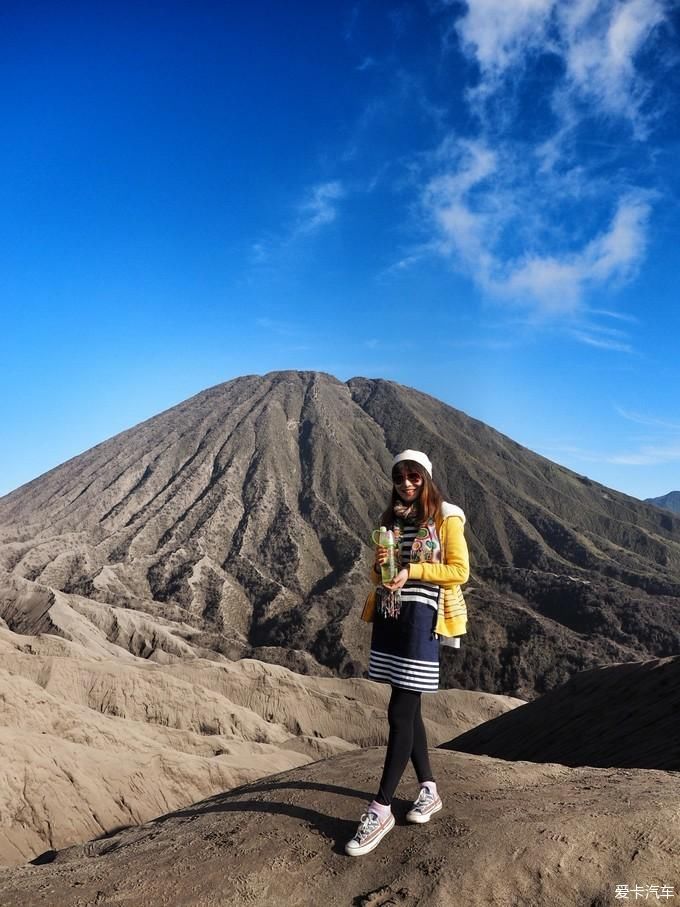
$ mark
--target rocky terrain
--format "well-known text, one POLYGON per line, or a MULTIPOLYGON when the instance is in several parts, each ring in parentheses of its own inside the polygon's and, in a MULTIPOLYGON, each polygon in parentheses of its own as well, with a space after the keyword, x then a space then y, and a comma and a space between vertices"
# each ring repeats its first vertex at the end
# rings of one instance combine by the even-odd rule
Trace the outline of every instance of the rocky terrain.
POLYGON ((460 652, 446 654, 442 671, 446 686, 509 693, 530 699, 558 685, 578 671, 604 664, 680 653, 680 517, 597 484, 528 451, 498 432, 429 396, 390 382, 357 378, 344 383, 321 373, 284 372, 240 378, 210 389, 97 446, 0 499, 0 616, 18 633, 52 632, 77 641, 82 636, 160 662, 179 657, 254 657, 308 672, 360 677, 366 668, 366 641, 357 615, 366 591, 366 570, 371 558, 368 536, 388 498, 391 454, 410 445, 429 451, 446 498, 464 507, 474 572, 468 592, 470 631, 460 652))

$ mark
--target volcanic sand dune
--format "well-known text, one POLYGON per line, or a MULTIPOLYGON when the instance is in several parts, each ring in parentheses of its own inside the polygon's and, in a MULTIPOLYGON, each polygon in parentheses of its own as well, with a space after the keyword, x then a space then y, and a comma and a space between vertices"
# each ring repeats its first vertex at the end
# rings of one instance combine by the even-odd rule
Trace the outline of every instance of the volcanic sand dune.
MULTIPOLYGON (((91 652, 82 645, 56 636, 22 636, 0 627, 0 862, 21 863, 49 849, 57 849, 189 804, 205 796, 297 765, 386 740, 387 687, 366 681, 302 676, 282 667, 249 660, 217 663, 200 659, 156 665, 121 650, 121 657, 91 652)), ((452 729, 464 730, 518 704, 517 699, 464 691, 440 691, 426 703, 425 718, 433 744, 450 737, 452 729)))
MULTIPOLYGON (((673 886, 680 893, 680 778, 672 773, 638 770, 583 768, 506 761, 442 750, 432 751, 433 768, 446 806, 427 826, 405 825, 406 801, 396 801, 397 825, 375 852, 362 858, 348 858, 342 850, 380 776, 385 749, 379 747, 342 754, 268 778, 100 840, 63 851, 49 864, 0 870, 0 902, 6 907, 78 907, 101 905, 208 907, 324 904, 328 907, 473 904, 477 907, 601 907, 615 903, 616 885, 639 886, 673 886)), ((409 770, 397 794, 411 798, 417 785, 409 770)))
POLYGON ((680 771, 680 657, 609 666, 575 675, 565 684, 510 714, 504 714, 455 738, 443 746, 465 752, 489 755, 511 760, 558 761, 567 765, 634 767, 680 771))

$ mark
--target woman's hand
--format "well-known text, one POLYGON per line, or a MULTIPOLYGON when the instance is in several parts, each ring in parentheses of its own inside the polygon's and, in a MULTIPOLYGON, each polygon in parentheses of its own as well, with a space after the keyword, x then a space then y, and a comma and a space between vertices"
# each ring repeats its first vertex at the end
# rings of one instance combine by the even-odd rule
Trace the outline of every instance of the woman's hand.
POLYGON ((379 574, 381 573, 381 565, 387 562, 388 558, 388 547, 378 546, 376 549, 376 554, 374 567, 374 571, 379 574))
POLYGON ((396 577, 391 582, 383 583, 386 588, 391 591, 397 591, 403 587, 408 579, 409 575, 408 569, 405 568, 400 570, 396 577))
POLYGON ((386 547, 379 546, 376 548, 376 552, 375 561, 377 566, 379 566, 386 562, 388 558, 388 548, 386 547))

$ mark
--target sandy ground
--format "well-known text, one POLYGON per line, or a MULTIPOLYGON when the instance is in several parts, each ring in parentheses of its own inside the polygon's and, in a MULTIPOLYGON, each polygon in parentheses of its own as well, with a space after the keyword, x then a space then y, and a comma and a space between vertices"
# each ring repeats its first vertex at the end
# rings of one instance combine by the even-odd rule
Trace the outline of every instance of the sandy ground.
POLYGON ((628 886, 630 901, 635 884, 658 904, 658 892, 674 893, 662 901, 671 905, 680 899, 680 778, 675 773, 634 769, 570 768, 556 764, 517 763, 440 749, 432 750, 433 767, 446 808, 427 825, 410 826, 403 817, 417 786, 409 768, 394 802, 397 825, 373 853, 361 858, 346 857, 343 848, 379 778, 385 749, 376 747, 332 757, 254 783, 104 839, 63 851, 49 864, 0 870, 0 903, 5 907, 87 907, 94 904, 160 907, 225 907, 229 905, 362 905, 493 905, 497 907, 602 907, 626 902, 616 896, 617 886, 628 886))
MULTIPOLYGON (((158 665, 122 652, 121 657, 104 652, 91 653, 86 646, 59 637, 19 635, 0 626, 0 864, 20 865, 48 850, 57 850, 125 826, 141 823, 242 784, 333 755, 386 742, 388 687, 367 681, 298 675, 283 667, 250 660, 217 663, 201 659, 158 665)), ((423 704, 430 742, 438 743, 517 706, 518 700, 467 691, 438 691, 423 704)))

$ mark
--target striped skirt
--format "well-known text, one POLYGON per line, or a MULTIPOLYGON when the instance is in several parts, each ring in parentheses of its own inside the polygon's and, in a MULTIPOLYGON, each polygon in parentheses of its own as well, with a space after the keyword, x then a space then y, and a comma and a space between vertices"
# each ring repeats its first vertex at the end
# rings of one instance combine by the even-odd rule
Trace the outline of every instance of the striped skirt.
POLYGON ((393 686, 421 692, 438 690, 439 678, 439 640, 433 636, 438 612, 431 606, 418 601, 402 603, 399 618, 385 618, 376 612, 373 627, 369 665, 369 678, 375 681, 389 683, 393 686))

